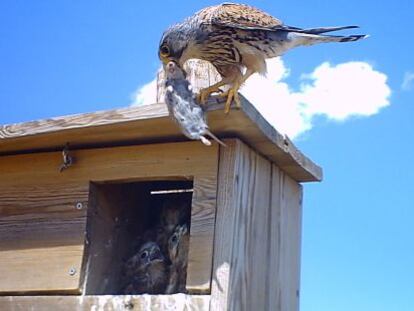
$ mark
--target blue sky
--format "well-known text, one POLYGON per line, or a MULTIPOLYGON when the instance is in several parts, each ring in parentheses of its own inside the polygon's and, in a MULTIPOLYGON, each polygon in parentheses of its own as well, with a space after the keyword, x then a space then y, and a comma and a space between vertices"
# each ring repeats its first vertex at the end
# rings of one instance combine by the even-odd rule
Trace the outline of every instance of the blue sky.
MULTIPOLYGON (((332 112, 313 112, 310 117, 311 126, 300 131, 295 140, 299 148, 324 168, 325 179, 322 183, 306 184, 303 223, 301 311, 360 310, 413 310, 414 249, 413 244, 414 212, 413 195, 414 123, 413 83, 409 82, 414 73, 413 46, 411 32, 414 27, 414 2, 408 0, 380 2, 371 0, 307 1, 245 1, 282 19, 286 24, 303 27, 357 24, 362 28, 358 32, 371 34, 370 38, 361 42, 346 44, 327 44, 294 50, 285 55, 279 64, 287 75, 278 81, 289 88, 289 98, 302 95, 304 83, 313 88, 320 80, 320 74, 309 81, 303 80, 303 75, 312 73, 326 61, 335 70, 337 65, 359 62, 370 65, 369 72, 384 75, 387 80, 381 84, 391 89, 391 96, 385 96, 388 104, 368 113, 350 111, 343 120, 334 119, 332 112)), ((133 95, 139 88, 152 80, 158 68, 157 47, 162 31, 169 25, 216 1, 121 1, 15 1, 0 1, 0 124, 19 122, 61 115, 86 112, 127 106, 133 102, 133 95)), ((376 95, 381 86, 366 78, 367 94, 376 95)), ((356 85, 351 83, 342 85, 351 93, 356 85)), ((376 96, 369 98, 375 106, 376 96)))

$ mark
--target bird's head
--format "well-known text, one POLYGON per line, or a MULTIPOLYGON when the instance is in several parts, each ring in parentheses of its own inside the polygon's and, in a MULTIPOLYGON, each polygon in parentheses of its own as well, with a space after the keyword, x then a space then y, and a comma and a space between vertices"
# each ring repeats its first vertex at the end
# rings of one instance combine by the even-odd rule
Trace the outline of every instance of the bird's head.
POLYGON ((158 54, 160 59, 165 66, 168 62, 172 61, 182 66, 186 59, 182 59, 188 46, 189 38, 187 28, 184 24, 176 24, 167 29, 163 34, 159 46, 159 50, 158 54))
POLYGON ((188 238, 188 228, 187 224, 183 224, 185 225, 178 225, 174 230, 168 241, 168 250, 170 258, 170 259, 173 263, 178 256, 178 255, 181 244, 183 244, 185 239, 188 238))
POLYGON ((160 249, 159 245, 156 243, 151 241, 146 243, 142 245, 137 255, 138 264, 139 270, 142 270, 153 264, 158 263, 162 263, 166 260, 160 249))

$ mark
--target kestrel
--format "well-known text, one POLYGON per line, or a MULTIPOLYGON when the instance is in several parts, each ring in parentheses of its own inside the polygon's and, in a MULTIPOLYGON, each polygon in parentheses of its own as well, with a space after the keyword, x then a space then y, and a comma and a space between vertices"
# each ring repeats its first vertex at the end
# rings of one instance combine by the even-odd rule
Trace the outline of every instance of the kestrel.
POLYGON ((203 104, 210 94, 216 92, 221 92, 220 87, 230 85, 228 91, 219 95, 227 98, 225 105, 225 113, 229 111, 232 100, 240 107, 240 101, 237 90, 254 73, 266 74, 266 59, 276 57, 295 47, 328 42, 348 42, 363 39, 367 35, 333 36, 323 34, 328 32, 345 29, 357 28, 357 26, 327 27, 304 29, 285 25, 282 21, 258 9, 246 5, 231 3, 222 3, 224 4, 204 8, 182 22, 172 26, 164 32, 159 45, 159 57, 165 66, 169 61, 175 61, 181 68, 188 59, 194 58, 208 61, 215 67, 223 79, 217 83, 200 91, 199 100, 203 104))
POLYGON ((164 293, 169 280, 168 267, 168 263, 159 246, 157 243, 150 241, 142 245, 137 254, 133 255, 126 263, 124 269, 124 275, 128 282, 123 292, 125 294, 139 294, 143 293, 156 294, 160 294, 164 293))
POLYGON ((185 286, 187 273, 186 272, 188 260, 189 242, 189 232, 187 224, 182 225, 178 225, 170 237, 168 241, 168 252, 171 263, 170 269, 170 273, 169 282, 165 293, 169 294, 179 292, 185 292, 185 286))

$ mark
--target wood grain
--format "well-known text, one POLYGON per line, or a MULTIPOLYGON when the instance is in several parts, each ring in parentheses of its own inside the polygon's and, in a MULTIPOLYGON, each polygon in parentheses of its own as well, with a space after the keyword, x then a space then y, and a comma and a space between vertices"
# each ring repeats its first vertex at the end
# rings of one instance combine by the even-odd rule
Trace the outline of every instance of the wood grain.
POLYGON ((30 185, 23 185, 19 187, 11 185, 8 186, 3 184, 0 188, 0 249, 33 248, 48 245, 62 246, 66 244, 72 244, 83 243, 83 236, 77 232, 84 232, 89 187, 88 183, 60 185, 58 184, 44 184, 34 183, 30 185), (82 210, 76 207, 78 203, 82 204, 82 210))
POLYGON ((299 184, 270 162, 241 142, 227 140, 226 144, 230 147, 221 149, 220 156, 216 231, 215 236, 215 251, 210 310, 261 310, 290 311, 299 309, 298 293, 300 280, 300 268, 301 200, 302 190, 299 184))
POLYGON ((220 156, 218 181, 216 221, 214 244, 214 257, 212 279, 211 301, 210 310, 226 310, 228 306, 228 299, 230 287, 229 284, 230 271, 232 256, 233 233, 236 222, 234 215, 237 208, 236 203, 236 191, 238 179, 237 175, 239 170, 240 154, 241 142, 235 139, 227 139, 223 141, 228 146, 225 148, 220 147, 220 156))
POLYGON ((150 295, 128 296, 114 296, 110 295, 102 296, 26 296, 22 297, 16 296, 12 296, 0 297, 0 305, 2 311, 24 311, 28 310, 35 311, 84 311, 88 310, 111 311, 128 310, 141 311, 164 310, 189 311, 207 311, 209 307, 210 296, 206 295, 199 296, 193 295, 176 294, 174 295, 150 295))
POLYGON ((270 162, 260 156, 251 149, 242 144, 238 188, 237 192, 238 194, 236 204, 237 208, 234 216, 237 222, 233 235, 233 263, 230 278, 231 289, 229 302, 232 310, 252 310, 256 308, 259 310, 265 310, 266 294, 266 279, 269 277, 267 273, 267 241, 269 237, 267 233, 268 227, 268 213, 270 205, 270 196, 271 166, 270 162))
POLYGON ((189 258, 187 270, 187 278, 186 287, 190 292, 197 293, 209 293, 210 291, 213 254, 213 245, 215 224, 216 206, 217 178, 217 165, 211 172, 210 176, 206 177, 194 178, 194 188, 192 204, 191 227, 190 235, 189 258))
POLYGON ((269 221, 270 212, 271 182, 271 162, 254 152, 251 157, 254 161, 250 170, 254 170, 253 181, 253 192, 250 184, 249 186, 250 198, 249 198, 245 217, 247 226, 247 234, 246 247, 247 251, 246 262, 246 270, 245 277, 251 280, 249 285, 246 289, 250 298, 247 301, 247 310, 253 310, 256 308, 259 310, 266 310, 266 299, 268 284, 271 278, 268 272, 270 258, 269 255, 269 246, 271 237, 269 233, 271 224, 269 221))
MULTIPOLYGON (((153 104, 119 109, 54 118, 23 123, 0 126, 0 155, 27 152, 38 150, 55 150, 62 149, 67 142, 71 143, 72 148, 88 148, 99 146, 124 145, 128 144, 165 142, 186 140, 174 122, 169 117, 165 104, 153 104)), ((296 148, 288 138, 278 133, 242 95, 242 106, 240 110, 232 110, 228 116, 223 113, 223 102, 213 97, 207 104, 209 124, 213 132, 220 137, 232 137, 239 138, 254 149, 276 164, 298 182, 317 181, 322 180, 322 170, 296 148)), ((189 76, 196 89, 203 87, 217 80, 217 73, 208 65, 202 65, 196 61, 189 64, 189 76)), ((162 76, 158 78, 158 100, 162 99, 162 76)))
POLYGON ((0 250, 0 272, 1 276, 0 287, 0 292, 4 293, 19 292, 21 293, 34 291, 32 292, 48 291, 51 293, 79 293, 79 283, 81 268, 83 249, 83 244, 77 244, 73 245, 53 246, 19 249, 0 250), (69 273, 71 269, 74 269, 74 274, 69 273))
MULTIPOLYGON (((271 224, 269 233, 270 239, 269 252, 268 273, 273 277, 268 281, 267 288, 267 310, 272 308, 275 310, 282 310, 282 296, 285 296, 286 291, 284 286, 281 286, 283 269, 281 255, 282 237, 283 239, 281 226, 282 220, 282 205, 284 201, 284 174, 277 166, 272 165, 271 205, 269 219, 271 224)), ((296 245, 296 247, 300 247, 300 245, 296 245)))
POLYGON ((88 183, 60 185, 47 183, 43 180, 32 176, 31 182, 17 186, 20 181, 13 178, 0 180, 0 276, 0 292, 35 291, 45 290, 78 292, 83 250, 87 203, 88 199, 88 183), (68 274, 72 267, 78 272, 73 275, 68 274), (76 203, 82 203, 83 209, 76 209, 76 203))
POLYGON ((0 280, 0 291, 6 292, 29 291, 33 292, 70 290, 79 292, 81 272, 72 277, 67 274, 68 263, 80 270, 84 248, 84 239, 86 227, 86 213, 90 181, 100 184, 119 182, 136 181, 167 180, 171 179, 184 180, 195 180, 195 194, 190 243, 196 250, 190 252, 188 282, 191 290, 206 292, 210 289, 211 262, 213 243, 218 152, 217 143, 208 148, 197 142, 178 143, 78 150, 72 153, 76 160, 74 165, 60 174, 58 170, 62 160, 60 152, 50 152, 0 157, 0 254, 1 274, 5 277, 0 280), (32 261, 36 261, 32 269, 22 267, 32 261), (75 205, 79 202, 83 203, 84 209, 78 211, 75 205), (26 282, 19 282, 24 277, 26 282))
POLYGON ((281 310, 299 310, 300 268, 301 231, 302 199, 302 186, 298 184, 290 177, 284 174, 283 181, 283 194, 281 200, 280 231, 281 236, 280 239, 281 243, 280 248, 280 286, 281 295, 280 300, 281 306, 281 310))
POLYGON ((50 152, 9 156, 0 157, 0 170, 3 181, 15 180, 14 185, 33 184, 33 179, 53 181, 57 184, 61 184, 90 181, 99 182, 115 181, 142 180, 156 178, 167 178, 177 176, 190 178, 196 175, 210 174, 212 169, 217 165, 214 161, 217 157, 218 151, 217 143, 208 148, 199 142, 187 142, 183 143, 156 144, 110 148, 103 148, 80 150, 73 151, 73 155, 76 159, 76 164, 59 174, 58 169, 62 161, 60 152, 50 152), (34 170, 36 174, 27 174, 34 170))

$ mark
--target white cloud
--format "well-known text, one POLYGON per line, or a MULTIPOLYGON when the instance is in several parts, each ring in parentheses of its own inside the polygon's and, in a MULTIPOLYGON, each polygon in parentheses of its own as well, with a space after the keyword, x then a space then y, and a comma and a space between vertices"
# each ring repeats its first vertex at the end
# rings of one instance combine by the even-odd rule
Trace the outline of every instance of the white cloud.
MULTIPOLYGON (((267 61, 268 73, 266 77, 256 74, 249 78, 241 90, 241 92, 279 132, 286 134, 291 138, 295 138, 313 127, 313 120, 315 116, 323 116, 330 120, 339 121, 344 121, 353 116, 367 117, 378 113, 380 109, 389 105, 389 99, 391 91, 387 83, 387 76, 383 73, 377 71, 369 64, 365 62, 348 62, 335 65, 326 62, 316 67, 311 74, 301 75, 299 90, 295 90, 283 80, 288 77, 290 71, 279 57, 267 61)), ((156 81, 154 80, 135 91, 133 105, 146 104, 151 104, 155 102, 156 94, 156 81)))
POLYGON ((324 63, 315 68, 312 73, 302 76, 299 90, 295 91, 283 80, 289 71, 280 59, 276 58, 267 62, 269 68, 267 78, 256 75, 251 77, 240 92, 253 103, 275 128, 293 138, 312 128, 312 121, 315 115, 325 116, 328 120, 343 121, 353 116, 370 116, 378 113, 380 109, 388 105, 391 91, 387 83, 387 76, 379 71, 374 70, 372 66, 365 62, 349 62, 336 65, 324 63))
POLYGON ((293 92, 287 83, 282 80, 289 75, 289 71, 280 58, 275 58, 267 61, 268 71, 266 77, 256 74, 249 78, 241 90, 241 92, 249 101, 253 103, 262 115, 279 131, 284 133, 293 138, 299 133, 308 130, 312 127, 309 119, 304 113, 299 103, 297 94, 293 92))
POLYGON ((311 116, 318 114, 324 115, 333 120, 342 121, 352 116, 369 116, 375 114, 382 108, 389 105, 390 88, 387 84, 387 76, 380 72, 374 70, 370 64, 363 62, 346 62, 332 67, 329 63, 323 63, 314 70, 312 74, 308 75, 301 86, 301 90, 299 94, 299 100, 303 103, 306 114, 311 116))
POLYGON ((156 103, 157 93, 157 83, 156 79, 155 79, 150 82, 140 87, 136 90, 132 96, 132 101, 131 106, 144 105, 152 104, 156 103))
POLYGON ((401 87, 401 88, 403 91, 407 91, 411 90, 413 85, 414 79, 414 73, 409 71, 404 74, 404 76, 403 81, 401 87))

